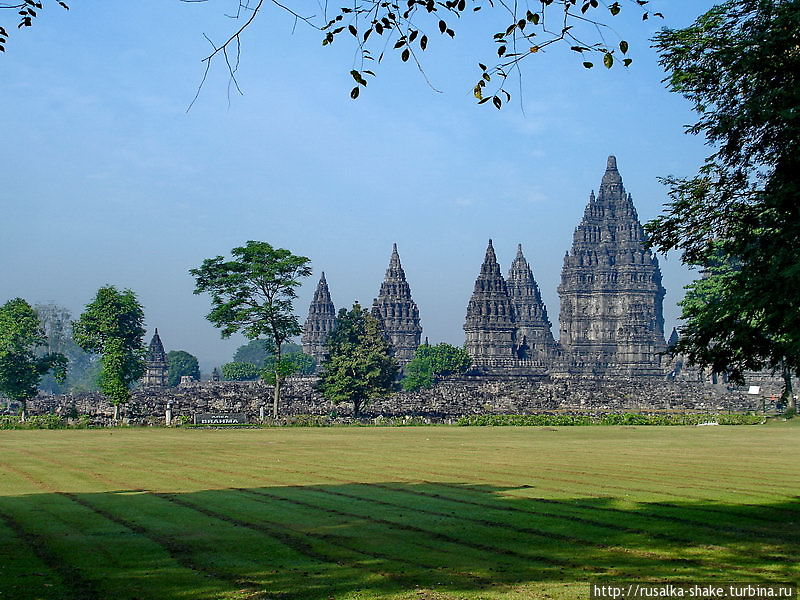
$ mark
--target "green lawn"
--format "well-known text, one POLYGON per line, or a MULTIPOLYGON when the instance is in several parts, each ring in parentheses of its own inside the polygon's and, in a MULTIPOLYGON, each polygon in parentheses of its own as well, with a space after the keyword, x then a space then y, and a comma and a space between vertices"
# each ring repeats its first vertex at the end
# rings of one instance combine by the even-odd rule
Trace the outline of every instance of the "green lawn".
POLYGON ((663 427, 465 428, 447 427, 226 430, 88 430, 0 432, 0 599, 160 599, 263 598, 312 600, 374 598, 421 600, 456 598, 588 598, 588 582, 628 580, 782 582, 800 580, 800 427, 788 424, 730 427, 663 427))

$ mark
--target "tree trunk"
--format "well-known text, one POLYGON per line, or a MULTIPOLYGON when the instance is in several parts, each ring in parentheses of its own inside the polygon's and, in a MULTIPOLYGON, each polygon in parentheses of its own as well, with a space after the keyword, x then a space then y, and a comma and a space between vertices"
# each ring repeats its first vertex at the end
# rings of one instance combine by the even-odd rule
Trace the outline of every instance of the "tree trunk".
POLYGON ((273 418, 277 419, 278 415, 278 408, 280 396, 280 376, 276 368, 275 379, 274 391, 273 398, 273 418))
POLYGON ((354 408, 353 413, 353 417, 356 418, 359 416, 361 405, 361 401, 359 400, 355 400, 354 398, 353 402, 353 406, 354 408))
POLYGON ((782 403, 786 404, 785 414, 792 414, 796 413, 796 401, 793 393, 792 378, 792 374, 791 370, 784 366, 782 370, 782 374, 784 382, 783 392, 781 397, 782 403))
POLYGON ((21 411, 20 422, 25 422, 27 414, 26 413, 26 408, 24 404, 23 405, 21 411))
POLYGON ((276 351, 275 374, 275 380, 273 400, 273 418, 278 419, 278 411, 280 396, 280 377, 281 355, 281 340, 276 339, 276 351))

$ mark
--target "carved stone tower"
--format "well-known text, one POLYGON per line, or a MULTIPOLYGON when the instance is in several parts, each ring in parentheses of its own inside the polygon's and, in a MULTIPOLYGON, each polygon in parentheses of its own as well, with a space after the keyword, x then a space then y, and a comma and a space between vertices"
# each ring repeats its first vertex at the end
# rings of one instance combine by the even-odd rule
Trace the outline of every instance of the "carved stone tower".
POLYGON ((399 364, 403 366, 412 360, 420 343, 422 328, 420 324, 419 310, 411 295, 411 291, 401 264, 396 244, 394 244, 388 267, 377 298, 373 302, 372 313, 381 323, 383 330, 390 340, 394 348, 394 355, 399 364))
POLYGON ((304 330, 301 340, 303 352, 314 357, 318 366, 324 359, 328 336, 333 329, 336 315, 325 276, 323 271, 310 306, 307 319, 304 325, 304 330))
POLYGON ((514 307, 500 269, 491 240, 489 240, 484 261, 474 287, 474 291, 468 305, 464 328, 466 340, 465 347, 476 365, 487 365, 516 359, 517 342, 515 332, 514 307))
POLYGON ((614 157, 610 155, 597 197, 592 191, 583 218, 574 233, 572 249, 565 255, 561 281, 558 290, 561 305, 560 324, 560 343, 571 362, 570 371, 581 373, 627 375, 660 375, 658 353, 665 350, 662 307, 665 292, 657 259, 644 245, 646 238, 630 195, 626 193, 614 157))
POLYGON ((507 279, 507 290, 514 306, 514 316, 516 327, 517 356, 522 359, 546 360, 554 355, 556 345, 552 334, 551 327, 546 308, 542 300, 539 288, 535 280, 531 269, 522 252, 522 247, 520 243, 515 260, 512 263, 507 279))
POLYGON ((147 387, 166 387, 168 380, 168 360, 160 337, 156 327, 154 335, 151 339, 146 357, 145 370, 145 374, 142 380, 142 386, 147 387))

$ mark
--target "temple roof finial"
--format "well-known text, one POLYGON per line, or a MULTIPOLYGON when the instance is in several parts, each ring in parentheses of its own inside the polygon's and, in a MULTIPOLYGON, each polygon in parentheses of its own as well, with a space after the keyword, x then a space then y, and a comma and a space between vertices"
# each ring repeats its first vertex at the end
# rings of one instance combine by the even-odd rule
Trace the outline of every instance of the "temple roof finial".
POLYGON ((610 155, 607 161, 607 168, 602 178, 599 193, 601 199, 606 197, 611 192, 619 194, 620 192, 623 198, 625 197, 623 188, 622 187, 622 179, 617 167, 616 156, 610 155))
POLYGON ((497 260, 496 256, 491 239, 489 239, 484 261, 484 264, 496 264, 497 260))

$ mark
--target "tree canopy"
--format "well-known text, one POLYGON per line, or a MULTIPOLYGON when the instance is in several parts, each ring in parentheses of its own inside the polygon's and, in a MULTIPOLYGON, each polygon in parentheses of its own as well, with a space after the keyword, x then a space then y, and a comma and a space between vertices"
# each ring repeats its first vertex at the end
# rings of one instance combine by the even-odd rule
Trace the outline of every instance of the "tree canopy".
POLYGON ((385 396, 396 388, 396 380, 399 370, 397 363, 392 354, 392 348, 381 329, 379 321, 355 302, 351 310, 340 309, 333 329, 328 338, 328 354, 321 367, 319 387, 325 397, 334 404, 348 402, 353 404, 353 414, 358 415, 363 407, 371 400, 385 396))
MULTIPOLYGON (((670 89, 690 100, 699 118, 687 131, 704 136, 714 150, 696 176, 689 178, 667 177, 671 198, 664 213, 646 226, 652 244, 661 251, 678 250, 685 263, 704 269, 705 279, 691 285, 683 306, 682 336, 674 350, 688 355, 692 363, 728 374, 735 381, 742 382, 746 370, 766 368, 787 374, 800 374, 800 293, 800 209, 800 81, 800 3, 796 0, 737 0, 722 3, 698 18, 690 28, 660 31, 655 40, 670 89)), ((791 399, 790 387, 783 391, 791 399)))
MULTIPOLYGON (((267 358, 273 355, 270 343, 262 339, 256 339, 250 341, 246 344, 239 346, 235 352, 233 358, 233 362, 247 362, 263 369, 267 358)), ((288 342, 284 342, 281 349, 283 354, 302 352, 302 347, 296 343, 288 342)))
POLYGON ((145 351, 144 342, 144 312, 133 291, 127 289, 120 291, 110 284, 99 289, 93 301, 88 304, 73 328, 75 341, 84 350, 101 355, 100 389, 115 407, 115 420, 119 415, 119 405, 130 400, 130 387, 142 377, 145 369, 144 362, 145 351))
POLYGON ((198 360, 194 355, 182 350, 172 351, 167 353, 168 367, 168 386, 174 387, 181 383, 181 377, 186 376, 192 377, 196 381, 200 381, 200 372, 198 360))
POLYGON ((226 381, 250 381, 258 379, 260 372, 258 367, 248 362, 232 362, 223 364, 221 368, 222 376, 226 381))
POLYGON ((402 382, 403 388, 408 391, 412 391, 433 386, 437 378, 459 373, 465 373, 471 365, 472 360, 467 351, 463 348, 456 347, 446 343, 442 343, 432 346, 427 343, 418 347, 414 357, 405 369, 405 376, 402 382))
MULTIPOLYGON (((222 256, 206 259, 199 268, 190 270, 196 281, 195 294, 211 293, 212 309, 206 318, 221 330, 222 337, 226 338, 236 332, 240 332, 250 339, 265 338, 277 359, 275 365, 281 365, 282 343, 302 332, 297 316, 293 313, 293 301, 297 297, 296 288, 300 286, 302 278, 311 275, 308 257, 294 255, 289 250, 272 247, 268 242, 248 241, 245 246, 232 249, 233 260, 227 260, 222 256)), ((277 418, 282 372, 276 366, 273 403, 273 416, 277 418)))
POLYGON ((22 419, 25 420, 25 409, 27 400, 36 395, 41 376, 52 370, 60 380, 66 376, 67 360, 61 353, 49 352, 38 356, 36 350, 47 345, 47 338, 38 316, 34 309, 23 298, 14 298, 0 307, 0 393, 12 400, 18 401, 22 406, 22 419))
MULTIPOLYGON (((521 74, 520 65, 554 44, 569 48, 584 67, 591 68, 597 63, 611 69, 614 65, 630 66, 629 45, 607 22, 625 10, 636 10, 644 20, 662 13, 648 11, 649 0, 541 0, 532 4, 500 3, 489 0, 447 0, 441 3, 430 0, 367 0, 338 8, 326 5, 315 13, 307 4, 274 0, 256 0, 239 4, 235 13, 224 13, 233 23, 228 36, 215 41, 203 34, 213 47, 202 60, 205 67, 198 90, 198 95, 213 63, 220 62, 228 74, 233 88, 240 91, 237 77, 245 32, 272 10, 287 17, 287 26, 303 25, 318 31, 323 47, 337 42, 351 44, 356 60, 347 66, 354 83, 349 95, 355 100, 377 71, 387 53, 396 53, 402 62, 414 65, 426 80, 424 58, 432 38, 453 39, 465 20, 477 18, 486 23, 486 39, 495 44, 492 56, 474 56, 467 58, 476 64, 475 81, 471 86, 477 102, 488 103, 499 108, 512 97, 506 82, 513 73, 521 74)), ((61 0, 25 0, 20 2, 0 3, 0 9, 16 9, 16 28, 29 28, 43 9, 56 4, 67 10, 69 5, 61 0)), ((14 27, 9 24, 7 29, 0 25, 0 51, 4 51, 7 40, 14 27)), ((195 8, 205 0, 182 0, 195 8)))

